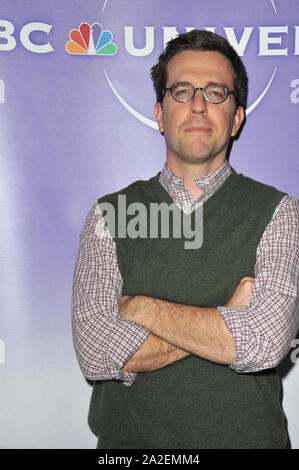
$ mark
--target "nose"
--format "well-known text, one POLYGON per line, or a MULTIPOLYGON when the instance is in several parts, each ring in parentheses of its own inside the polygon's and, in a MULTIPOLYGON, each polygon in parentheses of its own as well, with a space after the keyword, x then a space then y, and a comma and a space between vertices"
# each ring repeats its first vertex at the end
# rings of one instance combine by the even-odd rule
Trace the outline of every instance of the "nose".
POLYGON ((193 113, 202 113, 206 112, 206 105, 207 103, 203 95, 203 91, 200 89, 196 89, 195 94, 192 100, 191 101, 191 108, 193 113))

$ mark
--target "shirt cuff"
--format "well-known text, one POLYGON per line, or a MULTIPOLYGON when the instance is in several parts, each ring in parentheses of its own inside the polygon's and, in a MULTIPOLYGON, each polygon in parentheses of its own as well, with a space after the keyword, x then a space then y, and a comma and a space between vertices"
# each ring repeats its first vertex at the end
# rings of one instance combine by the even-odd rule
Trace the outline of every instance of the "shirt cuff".
POLYGON ((114 323, 113 328, 110 333, 110 337, 118 339, 116 348, 113 341, 111 341, 106 352, 106 356, 108 356, 116 366, 115 369, 110 366, 112 378, 123 381, 124 385, 131 386, 136 379, 137 373, 133 373, 124 371, 123 368, 129 360, 140 348, 151 333, 143 327, 123 319, 120 316, 114 323))
POLYGON ((250 306, 234 307, 227 307, 219 306, 217 309, 221 315, 228 329, 232 335, 235 343, 236 355, 233 361, 229 366, 233 370, 240 373, 245 373, 256 372, 264 369, 265 358, 269 357, 269 352, 271 348, 271 341, 251 329, 248 323, 248 319, 250 315, 250 306))

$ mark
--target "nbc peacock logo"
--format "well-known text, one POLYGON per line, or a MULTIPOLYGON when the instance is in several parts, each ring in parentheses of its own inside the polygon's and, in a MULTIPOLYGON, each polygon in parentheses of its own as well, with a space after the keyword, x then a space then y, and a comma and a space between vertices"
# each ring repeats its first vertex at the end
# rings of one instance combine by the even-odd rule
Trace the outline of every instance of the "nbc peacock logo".
POLYGON ((69 54, 102 55, 115 55, 117 51, 117 46, 113 41, 113 34, 108 30, 104 30, 101 24, 95 23, 90 26, 88 23, 81 23, 78 29, 73 29, 69 34, 71 41, 66 42, 66 50, 69 54))

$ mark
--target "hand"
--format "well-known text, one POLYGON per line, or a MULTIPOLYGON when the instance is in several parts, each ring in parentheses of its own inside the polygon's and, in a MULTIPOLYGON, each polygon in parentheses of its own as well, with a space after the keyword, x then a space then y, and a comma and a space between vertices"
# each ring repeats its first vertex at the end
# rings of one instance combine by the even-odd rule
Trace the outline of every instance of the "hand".
POLYGON ((227 307, 231 307, 248 306, 250 302, 252 293, 253 285, 255 279, 251 277, 246 277, 242 278, 239 284, 235 290, 232 296, 225 306, 227 307))
POLYGON ((129 320, 129 318, 128 318, 130 313, 129 306, 130 308, 130 303, 134 297, 125 295, 123 296, 122 296, 119 307, 119 312, 120 316, 124 319, 129 320))
POLYGON ((149 297, 143 296, 128 296, 124 295, 121 299, 119 307, 119 312, 122 319, 133 322, 137 324, 145 327, 149 327, 154 318, 155 308, 155 300, 149 297))

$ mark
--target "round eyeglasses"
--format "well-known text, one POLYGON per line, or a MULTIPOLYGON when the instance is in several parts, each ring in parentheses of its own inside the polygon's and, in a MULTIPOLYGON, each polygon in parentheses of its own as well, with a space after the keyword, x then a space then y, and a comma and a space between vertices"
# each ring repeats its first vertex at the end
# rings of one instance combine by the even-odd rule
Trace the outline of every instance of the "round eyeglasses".
POLYGON ((230 94, 234 94, 236 91, 229 91, 224 85, 215 83, 209 84, 205 88, 199 87, 195 88, 191 83, 187 82, 176 82, 169 88, 163 89, 166 91, 170 91, 171 95, 175 101, 185 103, 193 99, 195 95, 196 91, 201 90, 205 99, 209 102, 213 104, 219 104, 225 101, 230 94))

